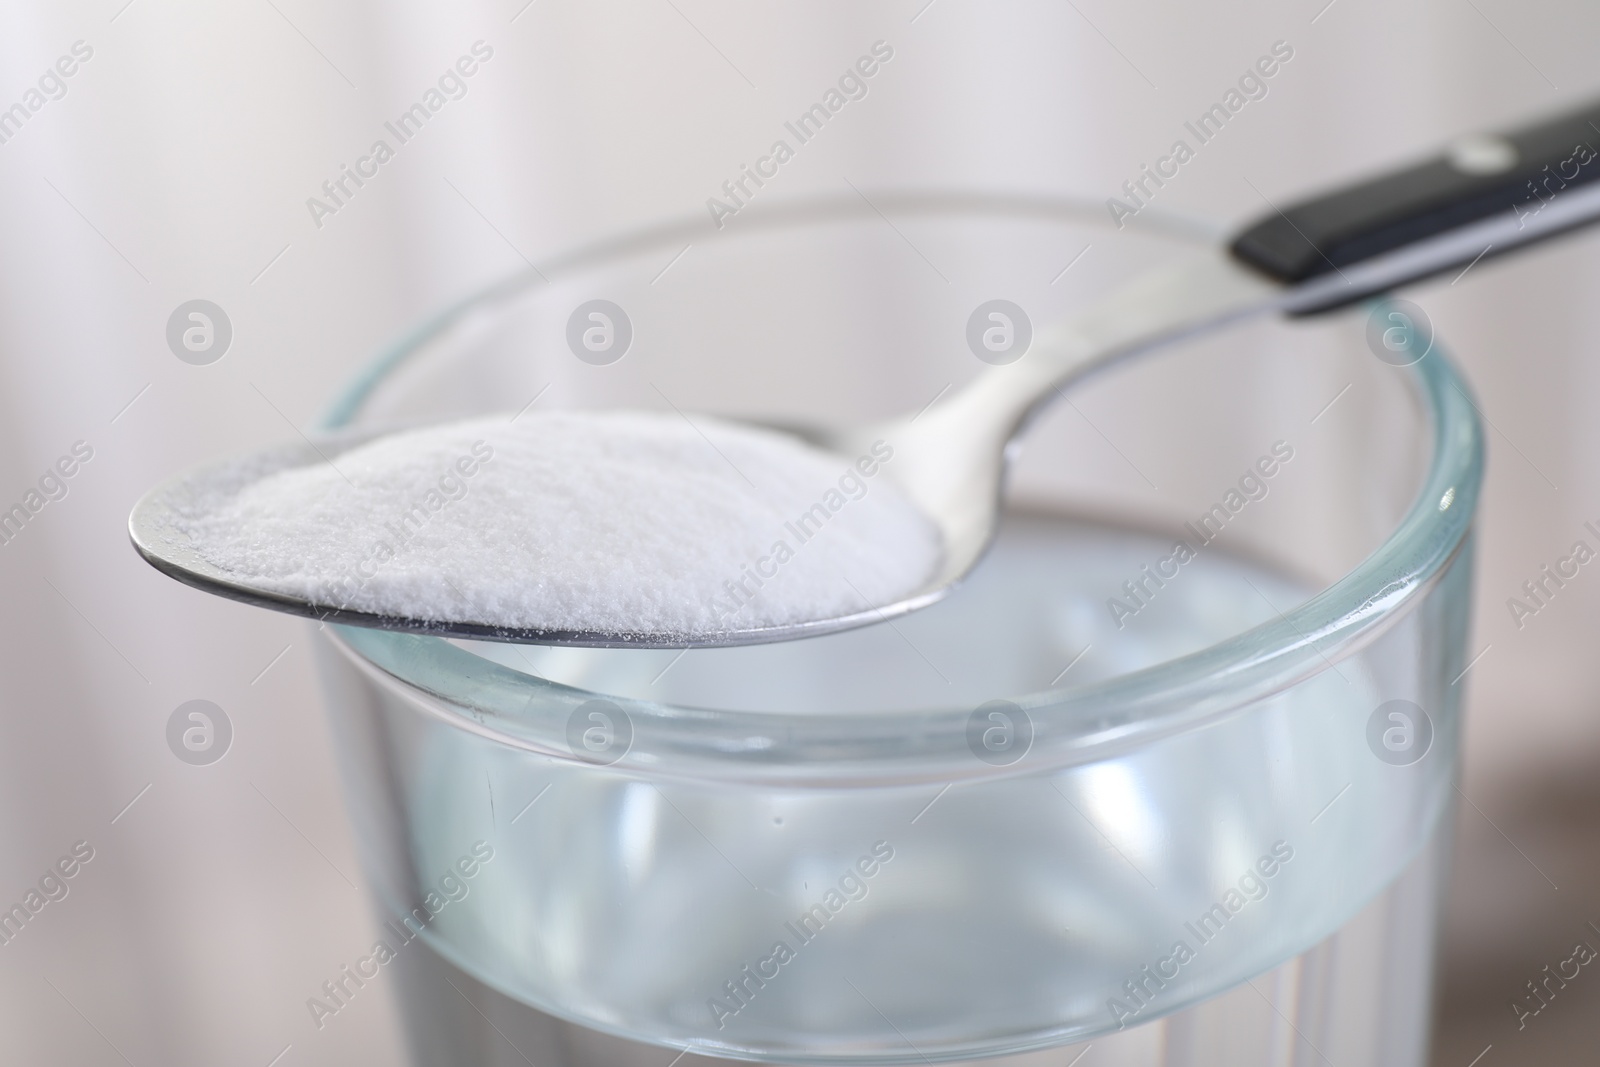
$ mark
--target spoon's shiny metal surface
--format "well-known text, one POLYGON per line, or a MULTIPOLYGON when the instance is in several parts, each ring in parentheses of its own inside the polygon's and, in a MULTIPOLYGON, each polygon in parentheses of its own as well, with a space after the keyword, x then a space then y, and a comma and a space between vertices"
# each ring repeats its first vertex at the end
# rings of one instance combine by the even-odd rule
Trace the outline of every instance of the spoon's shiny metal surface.
POLYGON ((1239 266, 1218 251, 1142 278, 1085 313, 1039 334, 1023 359, 988 370, 970 385, 920 414, 865 427, 788 431, 845 458, 866 454, 875 441, 888 441, 895 450, 894 479, 939 529, 944 546, 940 565, 923 586, 893 604, 867 605, 850 614, 792 624, 689 634, 507 628, 472 619, 435 620, 379 615, 253 587, 207 561, 191 547, 178 519, 205 494, 232 489, 279 470, 329 461, 378 435, 372 431, 263 450, 242 472, 237 462, 202 467, 161 483, 139 500, 129 517, 130 536, 140 556, 163 573, 207 592, 258 606, 332 622, 465 638, 578 646, 667 648, 742 645, 808 637, 869 624, 926 606, 942 598, 980 559, 995 533, 1006 461, 1029 415, 1052 400, 1066 383, 1114 359, 1251 312, 1279 306, 1288 290, 1239 266))

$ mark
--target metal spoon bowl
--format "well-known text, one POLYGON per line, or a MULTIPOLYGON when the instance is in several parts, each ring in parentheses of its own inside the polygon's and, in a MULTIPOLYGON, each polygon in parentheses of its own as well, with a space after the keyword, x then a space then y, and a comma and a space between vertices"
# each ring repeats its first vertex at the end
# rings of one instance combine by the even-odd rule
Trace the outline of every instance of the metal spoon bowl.
POLYGON ((921 413, 869 426, 839 429, 765 426, 845 458, 867 453, 875 441, 889 441, 895 450, 894 480, 939 531, 943 551, 937 568, 920 587, 893 603, 866 606, 846 614, 794 623, 694 633, 520 628, 469 619, 423 619, 356 610, 254 586, 205 559, 191 544, 181 519, 207 500, 284 469, 325 463, 390 431, 342 432, 310 442, 277 446, 252 455, 246 463, 231 461, 202 466, 159 484, 138 501, 128 520, 133 545, 147 562, 171 577, 212 594, 322 621, 481 640, 602 647, 674 648, 743 645, 815 636, 882 621, 932 604, 947 594, 977 563, 995 535, 1005 467, 1027 417, 1054 398, 1063 385, 1118 355, 1236 313, 1238 304, 1254 306, 1277 287, 1210 254, 1178 268, 1144 278, 1086 314, 1041 335, 1022 361, 990 370, 971 385, 921 413))
MULTIPOLYGON (((157 485, 136 502, 129 519, 129 532, 136 551, 153 567, 180 582, 224 598, 325 622, 477 640, 595 647, 671 648, 740 645, 818 635, 864 625, 925 606, 941 598, 948 589, 932 586, 889 607, 869 609, 843 616, 780 627, 754 627, 710 633, 628 632, 525 628, 468 620, 439 620, 384 614, 319 603, 294 595, 250 585, 233 573, 215 565, 197 551, 184 531, 183 516, 196 508, 195 501, 238 489, 253 480, 289 469, 319 465, 392 431, 376 430, 317 439, 314 443, 285 444, 252 455, 246 465, 235 460, 200 466, 157 485)), ((800 432, 786 426, 783 431, 815 443, 827 439, 827 434, 800 432)))

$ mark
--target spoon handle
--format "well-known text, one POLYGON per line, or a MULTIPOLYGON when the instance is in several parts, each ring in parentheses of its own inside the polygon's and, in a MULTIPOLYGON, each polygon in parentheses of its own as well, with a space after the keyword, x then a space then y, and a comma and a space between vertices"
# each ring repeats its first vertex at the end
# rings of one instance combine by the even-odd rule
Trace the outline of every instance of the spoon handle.
POLYGON ((1342 187, 1271 213, 1241 232, 1231 245, 1232 255, 1265 276, 1302 290, 1291 311, 1300 315, 1329 310, 1412 281, 1477 262, 1597 220, 1600 211, 1600 100, 1584 107, 1505 132, 1473 134, 1459 138, 1430 159, 1342 187))
POLYGON ((1457 139, 1434 157, 1277 209, 1241 231, 1222 255, 1204 255, 1141 278, 1081 314, 1042 332, 1026 360, 978 382, 959 401, 968 413, 1013 429, 1069 381, 1124 355, 1254 311, 1280 310, 1296 317, 1330 311, 1409 283, 1524 247, 1600 220, 1600 100, 1585 107, 1506 132, 1475 134, 1457 139))
POLYGON ((1433 158, 1351 184, 1272 212, 1240 232, 1228 247, 1207 250, 1137 279, 1077 314, 1041 330, 1022 360, 990 370, 897 432, 931 460, 906 464, 906 483, 925 507, 950 514, 948 525, 975 542, 988 533, 984 521, 961 519, 959 499, 995 499, 1002 465, 996 463, 1031 416, 1060 396, 1066 384, 1132 353, 1253 313, 1275 310, 1297 316, 1321 313, 1575 229, 1600 219, 1600 101, 1586 107, 1509 132, 1462 137, 1433 158))

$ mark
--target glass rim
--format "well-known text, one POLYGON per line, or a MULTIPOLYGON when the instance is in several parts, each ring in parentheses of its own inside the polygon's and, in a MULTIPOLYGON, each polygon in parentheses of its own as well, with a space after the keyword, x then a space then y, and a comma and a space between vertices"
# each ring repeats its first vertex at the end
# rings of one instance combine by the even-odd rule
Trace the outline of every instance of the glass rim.
MULTIPOLYGON (((1019 761, 996 767, 974 758, 966 740, 972 708, 785 713, 701 708, 621 697, 558 683, 491 661, 442 638, 337 625, 327 629, 336 647, 379 683, 401 689, 425 712, 492 741, 570 762, 597 762, 566 742, 568 712, 597 699, 624 711, 631 739, 622 757, 604 763, 616 771, 658 777, 800 786, 858 786, 943 782, 1031 773, 1101 760, 1203 725, 1326 670, 1380 636, 1430 589, 1468 543, 1481 487, 1484 445, 1478 410, 1466 384, 1436 342, 1420 360, 1401 368, 1431 425, 1432 453, 1420 488, 1392 532, 1357 566, 1286 613, 1197 651, 1097 682, 1003 697, 1028 718, 1033 740, 1019 761), (550 706, 552 713, 529 714, 536 702, 550 706)), ((695 217, 626 233, 577 248, 488 286, 434 315, 377 355, 339 396, 323 422, 328 430, 348 426, 393 372, 467 321, 523 296, 532 286, 564 274, 691 238, 707 240, 707 221, 695 217)), ((874 217, 880 205, 912 213, 987 215, 1109 225, 1101 205, 1073 197, 920 190, 875 192, 870 203, 859 197, 819 196, 741 213, 740 233, 874 217)), ((1137 222, 1153 235, 1192 243, 1217 240, 1220 230, 1179 215, 1141 212, 1137 222)))

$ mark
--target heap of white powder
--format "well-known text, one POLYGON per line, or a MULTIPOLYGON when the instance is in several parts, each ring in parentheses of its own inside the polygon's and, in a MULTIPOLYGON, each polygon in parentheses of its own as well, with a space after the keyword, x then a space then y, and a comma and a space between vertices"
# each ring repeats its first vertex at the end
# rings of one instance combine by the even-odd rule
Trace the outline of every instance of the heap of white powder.
POLYGON ((862 456, 833 456, 781 434, 700 418, 627 412, 565 412, 470 420, 387 435, 318 463, 254 477, 242 467, 181 509, 180 527, 198 554, 245 585, 306 598, 316 605, 415 618, 531 629, 693 635, 835 617, 890 603, 918 589, 935 570, 942 550, 937 530, 882 471, 894 459, 891 445, 880 441, 862 456))

